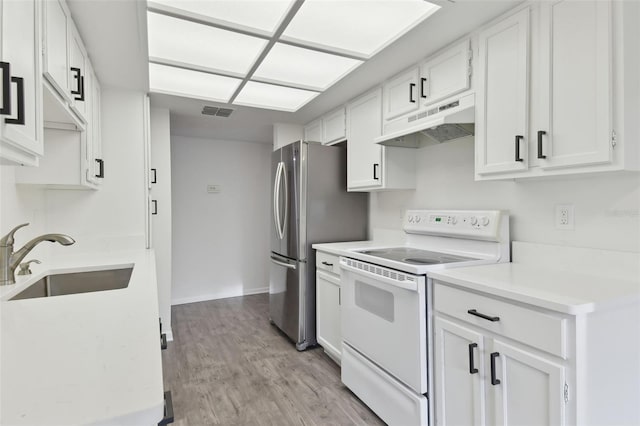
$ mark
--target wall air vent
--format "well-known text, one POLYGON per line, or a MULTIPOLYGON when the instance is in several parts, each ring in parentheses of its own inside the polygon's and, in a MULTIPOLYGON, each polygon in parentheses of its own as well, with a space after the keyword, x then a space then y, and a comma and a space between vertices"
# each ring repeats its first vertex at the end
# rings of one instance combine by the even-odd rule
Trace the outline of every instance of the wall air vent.
POLYGON ((203 115, 208 115, 226 118, 230 116, 234 110, 229 108, 223 108, 208 106, 204 106, 202 112, 203 115))

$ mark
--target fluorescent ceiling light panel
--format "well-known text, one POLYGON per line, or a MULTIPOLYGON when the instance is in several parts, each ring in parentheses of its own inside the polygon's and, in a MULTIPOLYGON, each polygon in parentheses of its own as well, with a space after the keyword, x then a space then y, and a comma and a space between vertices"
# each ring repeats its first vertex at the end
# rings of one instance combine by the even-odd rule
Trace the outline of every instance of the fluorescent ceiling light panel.
POLYGON ((297 110, 320 93, 310 91, 285 87, 257 82, 249 81, 240 92, 234 101, 233 104, 293 112, 297 110))
POLYGON ((361 61, 311 50, 280 43, 276 43, 259 66, 253 76, 257 79, 264 79, 323 91, 363 62, 361 61))
POLYGON ((150 0, 148 5, 153 8, 154 4, 171 7, 194 14, 201 15, 212 21, 257 29, 273 34, 293 2, 292 0, 150 0))
POLYGON ((208 68, 213 70, 230 72, 245 75, 258 57, 267 44, 266 40, 191 22, 155 13, 147 12, 148 24, 149 56, 208 68))
POLYGON ((290 39, 344 50, 361 54, 370 57, 401 36, 436 11, 440 7, 423 0, 306 0, 283 33, 283 39, 290 39))
POLYGON ((150 63, 149 70, 150 92, 162 93, 220 102, 227 102, 233 94, 242 80, 238 79, 162 65, 150 63))

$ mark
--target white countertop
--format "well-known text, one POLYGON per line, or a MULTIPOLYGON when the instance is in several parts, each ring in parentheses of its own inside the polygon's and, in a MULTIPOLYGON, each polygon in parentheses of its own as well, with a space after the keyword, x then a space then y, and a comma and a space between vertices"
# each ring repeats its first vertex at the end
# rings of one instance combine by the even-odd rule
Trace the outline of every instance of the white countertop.
POLYGON ((157 424, 164 412, 162 369, 159 334, 155 260, 153 251, 142 249, 53 259, 33 268, 34 276, 18 277, 16 285, 0 287, 0 386, 0 424, 5 425, 54 425, 107 424, 146 425, 157 424), (9 301, 11 297, 48 273, 109 269, 116 265, 125 266, 134 266, 128 287, 116 290, 9 301))
POLYGON ((354 242, 323 243, 317 244, 313 244, 311 248, 321 251, 339 256, 349 256, 353 250, 361 250, 375 248, 388 247, 390 244, 393 245, 393 243, 383 243, 375 241, 356 241, 354 242))
POLYGON ((640 278, 633 279, 607 278, 602 276, 558 269, 547 266, 543 267, 527 263, 502 263, 498 264, 444 270, 431 273, 430 277, 467 289, 489 294, 563 313, 576 315, 613 308, 628 303, 640 301, 640 278))

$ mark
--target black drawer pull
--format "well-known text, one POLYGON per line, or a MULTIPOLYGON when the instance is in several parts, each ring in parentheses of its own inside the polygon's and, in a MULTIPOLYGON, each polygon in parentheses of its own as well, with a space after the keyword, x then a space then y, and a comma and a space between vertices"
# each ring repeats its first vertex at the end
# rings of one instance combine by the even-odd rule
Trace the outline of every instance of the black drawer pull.
POLYGON ((496 322, 500 320, 500 318, 496 316, 490 316, 480 313, 475 309, 471 309, 467 311, 467 313, 484 319, 489 321, 496 322))
POLYGON ((323 265, 333 267, 333 263, 329 263, 325 261, 321 262, 322 264, 323 265))
POLYGON ((472 374, 478 373, 478 369, 474 367, 474 348, 477 348, 477 343, 472 343, 468 345, 469 363, 469 373, 472 374))
POLYGON ((537 158, 541 159, 545 159, 547 155, 543 155, 542 139, 545 134, 546 136, 546 131, 538 131, 537 134, 537 145, 538 153, 537 158))
POLYGON ((491 384, 495 386, 496 385, 500 384, 501 382, 500 380, 496 378, 496 369, 495 362, 496 358, 500 355, 498 352, 494 352, 490 354, 491 376, 491 384))
POLYGON ((95 175, 95 177, 100 178, 104 178, 104 160, 102 159, 95 159, 99 166, 99 170, 98 174, 95 175))
POLYGON ((24 79, 20 77, 11 77, 11 82, 16 83, 17 93, 17 113, 15 119, 5 118, 5 123, 10 124, 21 125, 25 125, 25 104, 24 83, 24 79))
POLYGON ((520 155, 520 141, 524 139, 524 136, 518 135, 516 135, 515 138, 515 161, 518 162, 523 162, 523 160, 520 155))
POLYGON ((10 62, 0 62, 0 68, 3 74, 2 85, 2 91, 3 89, 2 98, 2 108, 0 108, 0 115, 11 115, 11 107, 12 109, 11 100, 11 89, 10 85, 11 81, 10 70, 10 62))
POLYGON ((165 407, 164 408, 164 416, 162 420, 158 424, 158 426, 162 426, 170 424, 174 422, 174 415, 172 401, 171 392, 167 390, 164 394, 165 407))
POLYGON ((164 333, 162 333, 161 336, 161 349, 163 350, 167 349, 168 346, 166 334, 164 333))

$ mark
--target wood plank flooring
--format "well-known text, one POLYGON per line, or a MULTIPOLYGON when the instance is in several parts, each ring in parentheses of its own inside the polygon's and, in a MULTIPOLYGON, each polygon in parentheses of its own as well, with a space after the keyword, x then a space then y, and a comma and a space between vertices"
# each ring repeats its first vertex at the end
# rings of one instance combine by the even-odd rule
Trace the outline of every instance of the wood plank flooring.
POLYGON ((176 306, 172 308, 172 325, 174 340, 163 353, 164 385, 172 394, 176 426, 235 425, 385 425, 380 419, 341 383, 339 367, 319 348, 300 352, 268 321, 268 294, 250 296, 176 306))

